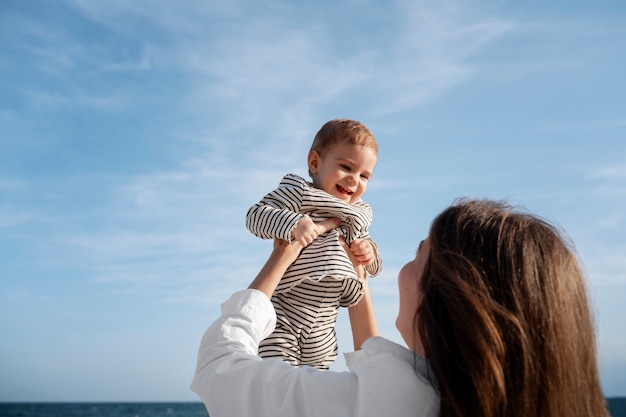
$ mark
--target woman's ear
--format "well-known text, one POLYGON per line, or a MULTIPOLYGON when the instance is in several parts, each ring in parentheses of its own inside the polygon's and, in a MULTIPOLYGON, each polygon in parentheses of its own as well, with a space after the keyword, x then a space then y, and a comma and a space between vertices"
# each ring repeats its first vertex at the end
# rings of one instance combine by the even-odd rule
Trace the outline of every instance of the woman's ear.
POLYGON ((308 164, 309 174, 312 175, 316 175, 318 171, 320 160, 320 156, 317 151, 313 150, 311 150, 308 155, 308 164))

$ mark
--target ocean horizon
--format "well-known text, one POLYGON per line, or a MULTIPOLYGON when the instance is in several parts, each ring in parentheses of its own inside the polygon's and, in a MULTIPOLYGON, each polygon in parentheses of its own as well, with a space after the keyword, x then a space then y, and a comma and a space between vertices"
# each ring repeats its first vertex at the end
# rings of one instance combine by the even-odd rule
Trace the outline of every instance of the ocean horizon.
MULTIPOLYGON (((0 402, 0 417, 209 417, 204 405, 200 402, 190 402, 0 402)), ((608 397, 607 402, 611 417, 626 417, 626 397, 608 397)))
POLYGON ((29 402, 17 402, 13 403, 7 402, 0 403, 0 417, 208 417, 208 413, 202 402, 196 402, 29 402))

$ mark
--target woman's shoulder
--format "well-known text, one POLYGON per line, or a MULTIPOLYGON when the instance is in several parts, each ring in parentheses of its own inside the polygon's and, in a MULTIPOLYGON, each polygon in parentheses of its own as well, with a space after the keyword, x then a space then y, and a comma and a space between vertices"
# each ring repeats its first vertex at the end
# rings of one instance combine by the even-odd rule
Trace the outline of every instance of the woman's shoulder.
POLYGON ((364 342, 361 350, 345 354, 347 364, 349 368, 360 365, 359 363, 378 357, 388 357, 400 362, 404 362, 413 364, 416 360, 425 363, 425 359, 415 354, 405 347, 388 339, 379 336, 375 336, 364 342))
POLYGON ((394 415, 403 415, 436 416, 439 412, 439 397, 427 361, 422 357, 415 354, 403 346, 382 337, 373 337, 364 343, 361 350, 346 355, 346 361, 350 370, 355 373, 359 381, 360 399, 361 406, 376 410, 377 415, 394 415), (383 405, 374 399, 386 398, 383 405))

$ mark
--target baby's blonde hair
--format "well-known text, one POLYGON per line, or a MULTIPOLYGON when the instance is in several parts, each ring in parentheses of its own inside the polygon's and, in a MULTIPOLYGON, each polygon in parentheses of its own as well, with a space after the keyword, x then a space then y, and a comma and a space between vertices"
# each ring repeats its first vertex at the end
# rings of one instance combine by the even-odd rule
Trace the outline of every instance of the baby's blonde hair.
POLYGON ((338 118, 325 123, 317 133, 312 144, 310 151, 315 151, 321 156, 331 147, 338 144, 359 145, 368 147, 374 150, 375 154, 378 155, 378 146, 375 138, 367 126, 360 122, 355 120, 338 118))

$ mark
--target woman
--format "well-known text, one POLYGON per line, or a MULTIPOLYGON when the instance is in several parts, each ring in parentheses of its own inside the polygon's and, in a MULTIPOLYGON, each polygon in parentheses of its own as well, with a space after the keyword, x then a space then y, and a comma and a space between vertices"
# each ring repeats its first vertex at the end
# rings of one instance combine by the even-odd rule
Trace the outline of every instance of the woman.
MULTIPOLYGON (((583 277, 573 252, 554 227, 532 215, 517 212, 498 202, 461 200, 445 210, 433 221, 428 238, 421 243, 415 258, 402 268, 399 274, 400 307, 396 324, 408 349, 379 337, 368 290, 360 303, 349 309, 356 352, 346 355, 349 372, 318 371, 308 367, 295 368, 281 361, 262 360, 256 356, 259 341, 273 329, 275 318, 269 299, 285 270, 297 257, 300 248, 276 243, 269 260, 247 290, 235 294, 222 306, 223 314, 206 332, 201 345, 192 389, 202 398, 211 416, 486 416, 608 416, 598 379, 594 333, 583 277)), ((321 231, 334 227, 332 223, 319 224, 321 231)))

